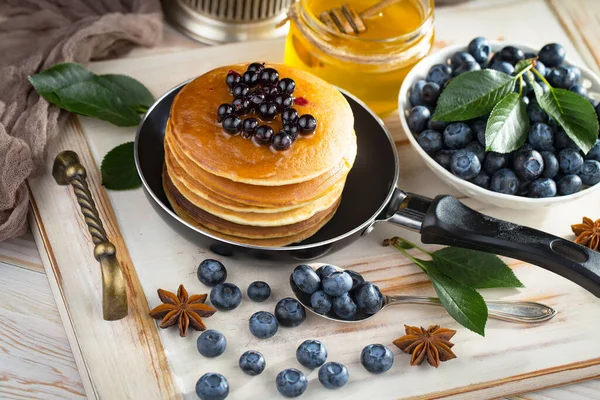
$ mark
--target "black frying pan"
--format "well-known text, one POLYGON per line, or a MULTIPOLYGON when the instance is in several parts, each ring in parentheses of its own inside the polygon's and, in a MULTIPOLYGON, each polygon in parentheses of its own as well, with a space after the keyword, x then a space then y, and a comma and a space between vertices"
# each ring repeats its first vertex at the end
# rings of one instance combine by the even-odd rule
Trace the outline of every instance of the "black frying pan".
POLYGON ((396 187, 399 169, 395 145, 383 124, 365 105, 350 95, 343 92, 354 113, 358 148, 356 161, 347 179, 339 209, 329 223, 311 237, 297 244, 281 247, 265 247, 248 245, 221 239, 183 221, 171 208, 163 190, 161 176, 164 160, 164 132, 173 99, 185 84, 183 83, 162 96, 149 110, 138 129, 135 141, 135 156, 137 169, 142 179, 144 190, 152 205, 170 226, 195 243, 200 244, 223 256, 243 255, 263 259, 309 260, 317 258, 345 247, 369 232, 377 222, 390 222, 421 233, 421 242, 463 247, 508 256, 541 266, 574 282, 600 298, 600 253, 555 236, 536 230, 486 216, 467 207, 451 196, 443 195, 431 199, 404 192, 396 187))

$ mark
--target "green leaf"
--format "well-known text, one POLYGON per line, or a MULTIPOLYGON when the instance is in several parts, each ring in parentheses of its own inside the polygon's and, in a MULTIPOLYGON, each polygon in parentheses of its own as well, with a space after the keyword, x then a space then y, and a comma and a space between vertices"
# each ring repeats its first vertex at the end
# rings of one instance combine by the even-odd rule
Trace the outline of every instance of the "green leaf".
POLYGON ((478 292, 474 289, 464 285, 441 273, 437 268, 435 262, 427 261, 427 272, 433 284, 433 286, 441 302, 447 311, 455 320, 468 329, 485 337, 485 328, 488 316, 488 311, 486 303, 478 292))
POLYGON ((452 79, 448 84, 441 94, 433 117, 434 120, 451 122, 454 121, 462 121, 478 117, 489 113, 500 100, 513 91, 515 83, 515 78, 507 74, 498 71, 487 69, 467 72, 452 79))
POLYGON ((540 85, 536 81, 531 81, 537 101, 541 108, 557 122, 584 153, 588 153, 595 144, 598 137, 599 124, 597 115, 591 103, 582 97, 568 90, 562 89, 556 89, 549 86, 549 91, 544 93, 540 85))
POLYGON ((453 247, 446 247, 431 254, 437 268, 441 272, 445 275, 464 285, 474 288, 507 288, 524 287, 512 270, 499 258, 495 255, 472 250, 453 247))
POLYGON ((134 155, 134 142, 129 142, 118 146, 107 153, 102 162, 101 169, 102 185, 111 190, 127 190, 136 188, 142 185, 135 166, 134 155))
POLYGON ((80 65, 73 63, 65 63, 56 65, 38 74, 28 77, 37 92, 47 100, 65 110, 79 114, 102 119, 119 126, 134 126, 139 124, 140 120, 138 110, 143 110, 149 103, 149 94, 141 84, 131 78, 115 75, 97 76, 80 65))
POLYGON ((525 142, 527 138, 529 130, 529 120, 525 106, 519 94, 512 92, 499 101, 493 109, 487 122, 485 135, 486 151, 492 151, 500 153, 508 153, 521 147, 525 142))

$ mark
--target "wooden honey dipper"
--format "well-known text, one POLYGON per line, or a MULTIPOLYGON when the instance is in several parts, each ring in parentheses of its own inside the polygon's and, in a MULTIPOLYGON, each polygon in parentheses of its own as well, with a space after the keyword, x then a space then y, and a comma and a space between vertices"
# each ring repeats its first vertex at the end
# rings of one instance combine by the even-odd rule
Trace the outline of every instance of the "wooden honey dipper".
POLYGON ((360 13, 353 9, 347 4, 345 4, 338 8, 332 8, 331 10, 323 11, 320 15, 320 20, 331 28, 346 34, 359 34, 364 32, 368 29, 365 24, 365 20, 373 17, 379 14, 384 9, 402 0, 383 0, 364 10, 360 13))

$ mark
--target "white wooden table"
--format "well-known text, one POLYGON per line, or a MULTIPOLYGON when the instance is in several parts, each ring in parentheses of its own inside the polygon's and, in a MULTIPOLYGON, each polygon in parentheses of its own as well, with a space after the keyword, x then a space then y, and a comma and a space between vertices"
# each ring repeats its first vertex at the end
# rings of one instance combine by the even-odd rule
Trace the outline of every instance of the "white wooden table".
MULTIPOLYGON (((85 394, 46 276, 32 235, 29 233, 23 236, 0 244, 0 350, 0 399, 13 399, 36 398, 42 399, 83 398, 85 394)), ((550 4, 567 32, 590 67, 597 70, 600 63, 600 38, 597 28, 600 17, 600 0, 550 0, 550 4)), ((523 399, 600 399, 600 379, 515 397, 523 399)), ((155 49, 136 49, 128 57, 167 52, 175 52, 200 46, 166 27, 163 43, 155 49)), ((490 7, 502 2, 510 0, 489 0, 490 7)))

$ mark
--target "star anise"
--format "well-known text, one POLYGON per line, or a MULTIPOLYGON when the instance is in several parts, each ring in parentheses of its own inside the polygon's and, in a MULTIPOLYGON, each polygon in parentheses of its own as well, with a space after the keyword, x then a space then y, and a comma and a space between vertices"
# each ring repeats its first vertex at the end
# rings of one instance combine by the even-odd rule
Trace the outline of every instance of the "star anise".
POLYGON ((581 224, 574 224, 570 226, 573 232, 577 237, 575 242, 588 247, 593 250, 597 251, 600 250, 600 218, 595 221, 587 217, 583 217, 583 220, 581 224))
POLYGON ((434 325, 430 326, 426 331, 423 327, 419 328, 405 325, 405 329, 406 335, 393 341, 393 344, 403 351, 412 355, 410 365, 420 365, 426 357, 430 365, 437 368, 441 362, 456 358, 456 356, 451 349, 455 345, 449 341, 457 331, 434 325))
POLYGON ((185 337, 189 326, 196 330, 202 331, 207 329, 201 317, 210 317, 217 311, 214 307, 204 304, 208 294, 198 294, 189 296, 183 285, 180 285, 177 291, 177 295, 171 292, 162 289, 158 289, 158 296, 163 303, 150 311, 150 316, 156 319, 161 319, 160 328, 166 328, 177 324, 180 332, 180 337, 185 337))

